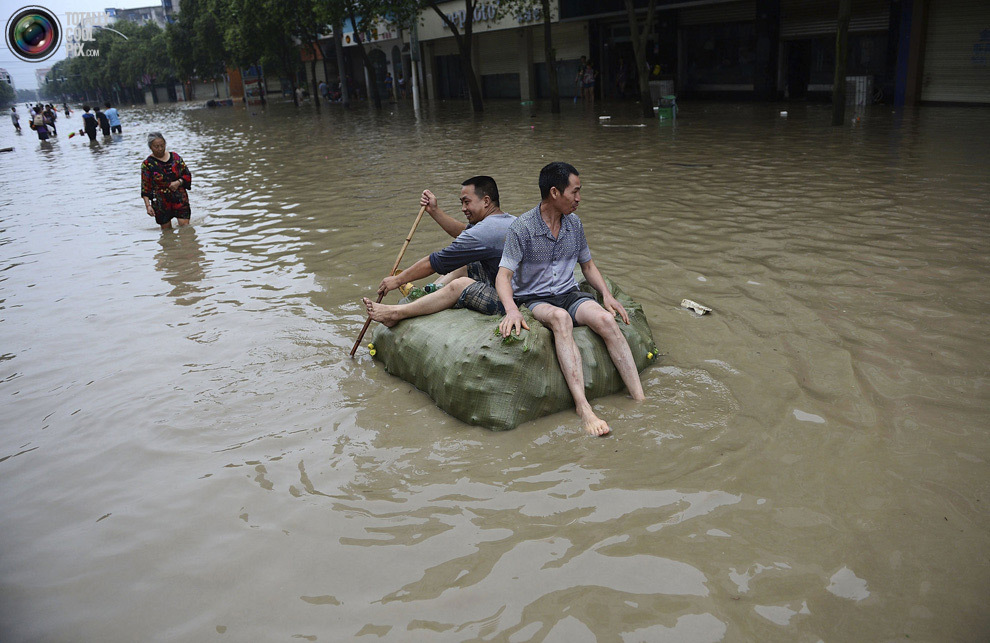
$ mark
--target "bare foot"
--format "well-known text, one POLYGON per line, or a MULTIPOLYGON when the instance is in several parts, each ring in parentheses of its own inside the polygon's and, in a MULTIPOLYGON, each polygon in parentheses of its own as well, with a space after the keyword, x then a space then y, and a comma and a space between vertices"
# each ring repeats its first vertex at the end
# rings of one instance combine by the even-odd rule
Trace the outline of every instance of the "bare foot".
POLYGON ((376 303, 367 298, 361 298, 366 307, 368 315, 375 321, 379 322, 390 328, 397 324, 400 320, 395 311, 395 306, 378 303, 376 303))
POLYGON ((608 434, 610 429, 606 422, 596 416, 589 404, 584 410, 578 409, 577 411, 582 420, 584 430, 590 435, 601 436, 608 434))

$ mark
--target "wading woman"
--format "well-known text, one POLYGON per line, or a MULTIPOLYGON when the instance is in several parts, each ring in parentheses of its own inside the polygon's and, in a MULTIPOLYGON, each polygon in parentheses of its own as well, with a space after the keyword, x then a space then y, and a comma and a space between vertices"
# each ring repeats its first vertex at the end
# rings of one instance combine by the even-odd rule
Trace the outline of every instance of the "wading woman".
POLYGON ((171 218, 177 218, 179 226, 189 225, 191 213, 187 190, 191 187, 191 175, 185 163, 177 153, 166 151, 166 142, 161 133, 153 132, 148 135, 148 144, 152 154, 146 158, 141 167, 141 195, 145 203, 147 214, 154 217, 163 230, 172 229, 171 218))

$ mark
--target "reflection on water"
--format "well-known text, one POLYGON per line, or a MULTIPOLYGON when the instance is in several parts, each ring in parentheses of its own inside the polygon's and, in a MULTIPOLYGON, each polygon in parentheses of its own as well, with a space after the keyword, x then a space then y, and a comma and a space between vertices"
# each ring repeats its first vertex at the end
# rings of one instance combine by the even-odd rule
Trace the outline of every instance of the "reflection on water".
POLYGON ((161 247, 155 258, 156 268, 162 272, 162 278, 174 287, 168 295, 176 298, 177 302, 183 305, 196 304, 203 297, 194 297, 202 291, 197 284, 206 276, 203 267, 207 259, 197 238, 195 229, 190 226, 181 226, 173 232, 163 231, 158 241, 161 247))
MULTIPOLYGON (((830 128, 827 106, 789 106, 786 120, 775 105, 685 104, 675 125, 643 124, 634 109, 578 106, 560 116, 497 102, 481 117, 458 104, 433 106, 416 118, 404 104, 380 113, 355 110, 124 108, 124 134, 90 146, 87 137, 62 138, 45 147, 0 129, 0 145, 17 149, 0 157, 0 463, 5 542, 0 562, 5 640, 305 640, 498 641, 977 640, 986 632, 987 468, 987 270, 990 113, 966 109, 869 110, 847 128, 830 128), (382 371, 365 353, 346 358, 365 317, 358 298, 373 291, 407 233, 424 187, 454 212, 461 180, 483 172, 498 179, 503 210, 518 214, 536 204, 539 167, 560 158, 579 167, 584 191, 580 212, 597 265, 643 305, 665 359, 642 374, 647 400, 639 405, 618 394, 595 402, 615 434, 599 441, 582 436, 573 413, 556 414, 498 435, 465 425, 441 413, 426 396, 382 371), (192 227, 162 232, 143 209, 138 175, 148 130, 160 130, 193 171, 192 227), (677 306, 686 297, 713 307, 701 318, 677 306)), ((446 243, 445 233, 424 221, 406 253, 408 263, 446 243)))

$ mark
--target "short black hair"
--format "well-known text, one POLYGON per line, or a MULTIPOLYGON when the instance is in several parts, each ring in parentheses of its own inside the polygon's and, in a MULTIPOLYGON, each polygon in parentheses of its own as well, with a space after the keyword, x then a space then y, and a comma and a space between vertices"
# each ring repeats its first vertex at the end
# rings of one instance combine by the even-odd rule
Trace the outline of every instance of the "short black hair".
POLYGON ((479 199, 488 196, 497 207, 500 207, 499 194, 495 180, 489 176, 480 175, 469 178, 462 183, 462 186, 473 186, 476 195, 479 199))
POLYGON ((571 165, 565 162, 553 162, 543 167, 539 176, 539 185, 541 194, 541 198, 545 199, 549 196, 551 187, 555 187, 562 193, 569 185, 569 179, 571 175, 579 176, 578 171, 571 165))
POLYGON ((111 108, 111 102, 108 101, 104 103, 104 104, 107 109, 111 108))

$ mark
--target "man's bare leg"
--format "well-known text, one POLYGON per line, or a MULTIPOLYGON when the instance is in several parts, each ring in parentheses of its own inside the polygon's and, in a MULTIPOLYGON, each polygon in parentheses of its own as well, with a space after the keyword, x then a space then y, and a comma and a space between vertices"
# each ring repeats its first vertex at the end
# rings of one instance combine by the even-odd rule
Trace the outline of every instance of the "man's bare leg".
POLYGON ((434 283, 441 284, 445 286, 458 278, 467 277, 467 266, 463 266, 443 276, 434 283))
POLYGON ((465 277, 461 277, 436 292, 426 295, 408 304, 388 305, 374 302, 366 297, 362 299, 370 317, 388 327, 392 327, 403 319, 430 314, 453 307, 457 301, 464 289, 475 281, 465 277))
POLYGON ((561 370, 575 403, 575 409, 582 421, 584 430, 591 435, 605 435, 611 431, 605 421, 597 417, 586 397, 583 374, 583 366, 579 350, 573 339, 573 322, 568 312, 561 308, 547 304, 541 304, 532 309, 533 316, 552 330, 556 353, 561 370))
POLYGON ((637 368, 628 343, 622 333, 614 316, 595 301, 589 300, 580 305, 576 311, 575 316, 580 325, 588 326, 603 339, 609 352, 610 356, 631 396, 635 401, 643 401, 645 397, 637 368))

